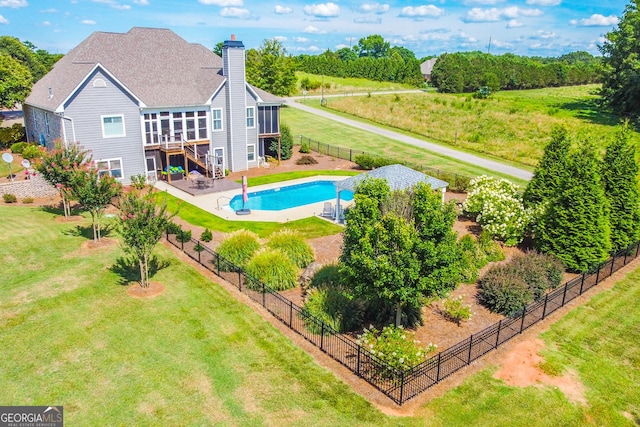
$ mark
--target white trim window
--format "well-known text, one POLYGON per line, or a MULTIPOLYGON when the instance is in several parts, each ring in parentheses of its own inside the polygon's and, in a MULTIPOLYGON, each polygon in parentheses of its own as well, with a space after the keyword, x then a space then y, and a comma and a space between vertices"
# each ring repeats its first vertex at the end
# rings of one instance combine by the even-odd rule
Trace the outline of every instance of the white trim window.
POLYGON ((256 160, 255 151, 256 145, 254 144, 250 144, 248 145, 247 146, 247 161, 249 162, 253 162, 256 160))
POLYGON ((45 112, 44 118, 45 124, 46 135, 49 136, 50 136, 50 128, 49 117, 48 112, 45 112))
POLYGON ((222 109, 213 109, 212 112, 212 129, 214 132, 223 130, 223 116, 222 109))
POLYGON ((125 132, 124 119, 123 115, 113 115, 111 116, 101 116, 103 138, 107 138, 122 137, 126 136, 125 132))
POLYGON ((247 128, 254 128, 255 126, 255 107, 247 107, 246 111, 247 117, 247 128))
POLYGON ((113 159, 104 159, 97 161, 98 170, 99 176, 109 175, 117 179, 123 179, 124 175, 122 165, 122 158, 115 158, 113 159))

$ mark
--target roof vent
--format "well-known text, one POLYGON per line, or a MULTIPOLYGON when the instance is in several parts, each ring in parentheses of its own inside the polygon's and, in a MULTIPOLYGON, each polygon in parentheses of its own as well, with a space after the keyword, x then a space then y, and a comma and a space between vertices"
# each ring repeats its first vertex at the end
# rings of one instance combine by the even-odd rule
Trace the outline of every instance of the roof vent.
POLYGON ((48 87, 48 99, 51 99, 53 96, 53 91, 51 87, 48 87))
POLYGON ((97 87, 102 88, 106 87, 106 81, 101 78, 96 78, 93 83, 93 87, 97 87))

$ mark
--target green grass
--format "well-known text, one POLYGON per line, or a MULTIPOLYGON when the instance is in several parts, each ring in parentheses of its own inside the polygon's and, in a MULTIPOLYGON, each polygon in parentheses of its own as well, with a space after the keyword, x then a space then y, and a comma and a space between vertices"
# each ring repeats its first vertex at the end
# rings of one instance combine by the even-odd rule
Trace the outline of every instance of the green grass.
POLYGON ((178 260, 170 250, 159 244, 154 253, 160 266, 151 279, 167 286, 163 294, 151 299, 132 299, 121 284, 129 272, 116 267, 122 252, 118 245, 97 249, 82 249, 90 223, 88 218, 79 223, 54 222, 54 215, 34 208, 0 206, 0 258, 4 279, 0 291, 0 356, 3 365, 0 380, 4 405, 64 405, 68 425, 319 425, 527 426, 635 425, 623 415, 640 418, 640 313, 636 307, 640 296, 640 269, 632 273, 612 289, 597 296, 556 323, 543 336, 549 348, 545 354, 561 370, 574 370, 586 387, 587 406, 571 404, 559 390, 549 387, 512 388, 492 377, 495 368, 490 367, 416 410, 415 416, 403 418, 385 416, 319 365, 249 308, 188 265, 178 260))
MULTIPOLYGON (((21 160, 17 155, 13 155, 13 160, 11 164, 11 171, 16 178, 14 179, 20 179, 24 178, 24 173, 23 175, 24 168, 21 164, 21 160)), ((5 160, 0 159, 0 178, 9 177, 9 164, 4 161, 5 160)), ((9 152, 8 150, 4 152, 9 152)))
POLYGON ((230 232, 242 229, 246 229, 254 232, 263 238, 267 237, 274 232, 285 228, 300 232, 303 237, 307 239, 331 235, 342 232, 342 227, 320 218, 314 217, 306 218, 285 223, 269 222, 245 221, 231 221, 221 218, 171 195, 163 192, 158 195, 159 200, 165 200, 169 211, 173 212, 177 211, 180 218, 194 225, 223 232, 230 232))
MULTIPOLYGON (((300 88, 300 80, 306 77, 313 81, 324 82, 327 87, 324 88, 324 94, 351 94, 355 92, 374 92, 399 90, 416 89, 416 87, 411 85, 389 82, 381 82, 360 78, 344 78, 329 76, 316 75, 298 71, 296 72, 297 84, 295 95, 302 96, 303 94, 300 88)), ((312 96, 320 96, 323 92, 319 86, 319 89, 309 90, 307 95, 312 96)))
MULTIPOLYGON (((620 117, 599 111, 597 104, 596 85, 499 92, 484 100, 475 99, 469 94, 458 95, 431 93, 413 93, 389 95, 330 98, 327 103, 328 108, 420 136, 441 143, 452 145, 462 149, 495 157, 529 167, 536 165, 555 125, 563 125, 576 140, 592 140, 604 147, 613 136, 620 117)), ((640 145, 640 134, 633 132, 632 139, 640 145)))
POLYGON ((502 178, 506 178, 521 186, 526 186, 526 181, 492 171, 427 151, 409 144, 405 144, 383 136, 349 126, 293 108, 281 108, 281 121, 289 125, 296 144, 300 144, 300 135, 323 143, 380 155, 454 173, 473 177, 485 174, 502 178))

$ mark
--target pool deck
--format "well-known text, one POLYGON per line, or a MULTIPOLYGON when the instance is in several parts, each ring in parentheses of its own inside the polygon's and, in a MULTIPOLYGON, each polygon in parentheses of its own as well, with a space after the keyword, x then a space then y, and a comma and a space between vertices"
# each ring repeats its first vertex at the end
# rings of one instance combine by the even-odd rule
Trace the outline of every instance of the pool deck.
MULTIPOLYGON (((157 181, 154 187, 159 191, 165 191, 170 194, 221 218, 232 221, 252 221, 284 223, 314 216, 320 217, 324 206, 324 201, 293 208, 278 211, 252 210, 249 215, 236 215, 234 210, 230 209, 229 202, 234 196, 242 194, 241 189, 235 189, 198 195, 194 195, 170 185, 163 181, 157 181)), ((250 192, 272 189, 298 184, 319 181, 337 181, 349 178, 351 176, 330 176, 321 175, 258 186, 248 188, 250 192)), ((341 207, 345 208, 354 202, 351 201, 341 201, 341 207)), ((335 198, 332 203, 335 208, 335 198)), ((331 221, 329 218, 322 218, 331 221)))

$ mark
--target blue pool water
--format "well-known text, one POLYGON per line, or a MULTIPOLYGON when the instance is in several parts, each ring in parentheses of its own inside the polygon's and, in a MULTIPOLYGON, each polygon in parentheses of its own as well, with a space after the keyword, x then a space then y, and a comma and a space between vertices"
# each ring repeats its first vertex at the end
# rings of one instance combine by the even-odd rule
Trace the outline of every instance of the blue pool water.
MULTIPOLYGON (((336 200, 336 189, 332 181, 318 181, 281 187, 274 189, 248 193, 248 200, 245 204, 245 209, 264 210, 281 210, 318 202, 336 200)), ((233 197, 230 202, 230 207, 234 210, 243 209, 242 194, 233 197)), ((353 193, 344 189, 341 193, 341 200, 348 201, 353 200, 353 193)))

